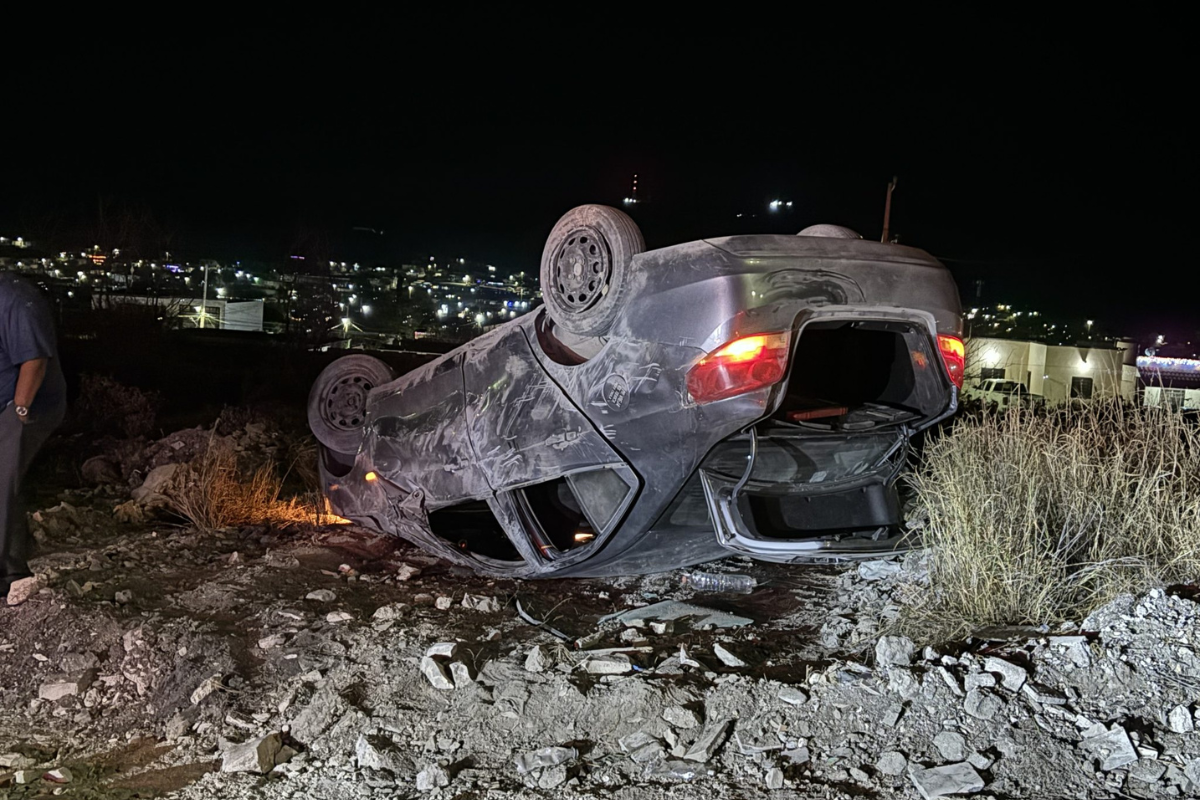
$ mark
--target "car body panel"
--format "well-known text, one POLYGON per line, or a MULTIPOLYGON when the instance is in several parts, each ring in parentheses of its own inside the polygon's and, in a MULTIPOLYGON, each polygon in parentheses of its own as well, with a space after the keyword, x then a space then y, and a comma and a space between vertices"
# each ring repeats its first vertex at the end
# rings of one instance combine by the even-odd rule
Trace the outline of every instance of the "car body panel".
POLYGON ((507 324, 467 344, 462 376, 466 389, 466 430, 477 454, 477 465, 493 491, 502 491, 560 476, 589 467, 625 464, 593 424, 550 378, 536 361, 524 326, 507 324))
POLYGON ((409 493, 421 489, 427 505, 437 507, 458 502, 463 498, 481 499, 490 496, 492 490, 468 435, 469 415, 463 376, 464 352, 456 351, 416 370, 403 378, 373 390, 369 397, 366 447, 371 453, 371 467, 391 484, 409 493))

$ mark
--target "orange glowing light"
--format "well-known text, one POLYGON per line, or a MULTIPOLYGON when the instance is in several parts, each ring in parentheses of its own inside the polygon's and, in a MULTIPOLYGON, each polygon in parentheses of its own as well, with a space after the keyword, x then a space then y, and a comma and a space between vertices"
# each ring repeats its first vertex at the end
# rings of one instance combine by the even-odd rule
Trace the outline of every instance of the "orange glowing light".
POLYGON ((721 358, 734 362, 751 360, 757 357, 767 346, 769 337, 764 335, 754 335, 735 340, 716 351, 710 358, 721 358))
POLYGON ((364 477, 365 481, 370 482, 375 482, 378 478, 377 474, 373 471, 371 471, 366 473, 364 477))
POLYGON ((347 525, 352 524, 352 521, 333 513, 331 505, 328 498, 324 498, 324 502, 323 513, 319 514, 319 524, 330 525, 347 525))
POLYGON ((943 353, 962 359, 965 358, 965 346, 963 342, 956 337, 945 335, 939 335, 938 340, 939 346, 943 353))

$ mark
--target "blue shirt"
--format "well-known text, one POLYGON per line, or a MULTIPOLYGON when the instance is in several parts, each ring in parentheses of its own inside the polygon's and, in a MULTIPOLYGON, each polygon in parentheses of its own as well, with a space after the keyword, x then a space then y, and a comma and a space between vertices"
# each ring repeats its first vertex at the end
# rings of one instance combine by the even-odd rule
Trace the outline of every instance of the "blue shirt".
POLYGON ((36 287, 12 273, 0 272, 0 408, 7 406, 14 398, 20 367, 25 362, 44 358, 49 360, 44 381, 35 398, 33 408, 52 408, 65 402, 65 385, 57 352, 56 339, 51 310, 48 303, 36 287))

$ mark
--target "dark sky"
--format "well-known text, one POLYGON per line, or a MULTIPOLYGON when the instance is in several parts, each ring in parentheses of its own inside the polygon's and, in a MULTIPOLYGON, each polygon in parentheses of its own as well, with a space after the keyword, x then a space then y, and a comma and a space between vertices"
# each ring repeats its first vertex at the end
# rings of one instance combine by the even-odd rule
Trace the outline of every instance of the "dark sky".
POLYGON ((1200 329, 1194 309, 1200 278, 1189 245, 1198 209, 1193 46, 1181 20, 1149 24, 1115 21, 1103 32, 1092 19, 1045 32, 973 21, 954 33, 942 19, 935 34, 870 36, 843 25, 797 27, 783 18, 712 22, 701 36, 614 13, 548 28, 541 14, 476 16, 466 19, 329 22, 302 31, 231 34, 232 19, 162 35, 24 30, 1 80, 10 120, 1 120, 0 235, 89 229, 100 206, 146 208, 173 233, 173 247, 192 255, 277 259, 304 233, 343 243, 354 225, 383 229, 382 251, 399 259, 427 253, 535 269, 545 235, 560 213, 581 202, 619 203, 635 170, 652 202, 634 211, 651 247, 739 231, 793 232, 815 222, 841 223, 878 238, 886 183, 899 174, 892 228, 905 241, 945 258, 963 284, 984 278, 984 300, 1030 304, 1053 312, 1112 321, 1112 327, 1200 329), (767 215, 767 202, 776 197, 795 202, 789 213, 767 215))

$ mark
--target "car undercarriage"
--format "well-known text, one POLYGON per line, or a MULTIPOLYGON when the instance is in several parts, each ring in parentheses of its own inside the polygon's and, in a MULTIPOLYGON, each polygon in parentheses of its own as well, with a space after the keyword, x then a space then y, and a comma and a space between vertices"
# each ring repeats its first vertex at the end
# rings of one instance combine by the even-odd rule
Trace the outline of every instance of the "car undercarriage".
POLYGON ((954 412, 964 364, 957 292, 944 267, 918 249, 855 240, 844 229, 821 226, 820 235, 728 237, 642 252, 640 233, 623 212, 587 205, 566 215, 551 234, 543 260, 544 308, 497 328, 400 378, 371 356, 347 355, 322 372, 310 398, 310 423, 322 443, 321 471, 326 495, 339 515, 406 538, 457 563, 491 574, 521 577, 647 573, 708 561, 734 552, 769 561, 795 562, 876 556, 906 547, 896 488, 912 436, 954 412))

